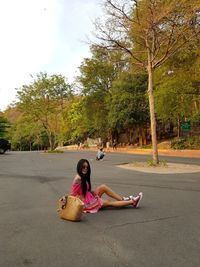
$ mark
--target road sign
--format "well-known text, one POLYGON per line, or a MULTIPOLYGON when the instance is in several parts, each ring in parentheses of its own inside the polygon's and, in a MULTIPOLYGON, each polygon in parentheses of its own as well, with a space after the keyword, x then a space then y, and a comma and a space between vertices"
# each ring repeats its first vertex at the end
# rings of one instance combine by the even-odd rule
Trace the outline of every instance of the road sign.
POLYGON ((190 131, 191 127, 190 125, 190 121, 186 121, 188 122, 182 122, 181 125, 181 129, 184 131, 190 131))

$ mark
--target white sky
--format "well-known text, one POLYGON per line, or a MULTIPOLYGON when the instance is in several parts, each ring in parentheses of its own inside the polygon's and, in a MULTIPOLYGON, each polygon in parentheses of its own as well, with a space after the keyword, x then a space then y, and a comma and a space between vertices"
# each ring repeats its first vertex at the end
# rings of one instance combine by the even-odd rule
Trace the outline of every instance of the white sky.
POLYGON ((87 40, 86 36, 92 36, 91 33, 94 29, 93 20, 100 15, 101 8, 99 4, 100 0, 0 0, 0 94, 0 110, 3 111, 15 98, 16 91, 15 88, 19 88, 24 84, 29 84, 32 80, 30 73, 34 76, 41 71, 46 71, 49 75, 54 74, 61 74, 68 78, 68 82, 72 82, 78 72, 78 68, 85 57, 89 57, 89 45, 83 42, 87 40))

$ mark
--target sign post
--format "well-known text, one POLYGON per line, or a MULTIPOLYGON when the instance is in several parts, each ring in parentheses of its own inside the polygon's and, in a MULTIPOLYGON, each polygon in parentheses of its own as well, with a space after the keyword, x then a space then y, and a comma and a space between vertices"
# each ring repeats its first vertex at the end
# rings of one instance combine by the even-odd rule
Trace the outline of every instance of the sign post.
POLYGON ((190 121, 185 121, 187 122, 182 122, 181 125, 181 127, 183 134, 187 134, 186 135, 190 132, 191 128, 190 121))

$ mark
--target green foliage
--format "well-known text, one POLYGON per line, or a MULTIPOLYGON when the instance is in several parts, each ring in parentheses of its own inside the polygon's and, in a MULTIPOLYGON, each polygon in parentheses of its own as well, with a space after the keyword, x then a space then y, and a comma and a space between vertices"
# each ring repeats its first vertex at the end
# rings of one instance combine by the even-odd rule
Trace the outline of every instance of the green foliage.
POLYGON ((112 83, 116 78, 119 74, 122 68, 124 63, 121 63, 121 53, 112 51, 112 52, 105 49, 94 46, 91 47, 92 57, 89 59, 85 59, 80 68, 81 75, 77 78, 82 87, 82 91, 81 92, 84 97, 84 103, 85 118, 88 136, 100 136, 105 139, 110 130, 108 126, 108 113, 110 109, 110 103, 112 83))
POLYGON ((148 166, 153 167, 157 167, 155 166, 159 165, 152 160, 148 160, 147 162, 148 166))
POLYGON ((185 138, 174 139, 171 143, 171 147, 174 149, 182 150, 187 149, 200 149, 200 136, 194 136, 192 137, 183 137, 185 138))
POLYGON ((198 125, 200 126, 200 111, 197 111, 193 113, 192 121, 198 125))
POLYGON ((100 92, 100 97, 108 93, 112 85, 113 80, 117 77, 119 72, 125 63, 121 63, 121 53, 112 51, 96 46, 91 46, 90 51, 91 49, 92 57, 90 58, 86 58, 81 65, 79 69, 80 69, 81 75, 77 78, 82 87, 82 95, 94 95, 95 92, 100 92))
POLYGON ((60 150, 56 150, 58 149, 54 150, 48 150, 47 153, 52 153, 57 154, 64 153, 64 151, 60 150))
MULTIPOLYGON (((5 123, 0 120, 0 135, 8 135, 16 149, 29 149, 39 147, 50 147, 52 151, 58 143, 70 144, 79 141, 83 142, 87 137, 100 137, 104 139, 115 135, 140 128, 144 129, 149 121, 149 107, 147 95, 147 75, 140 72, 142 68, 145 73, 151 68, 151 73, 154 73, 154 88, 149 88, 155 92, 156 116, 159 120, 174 122, 174 126, 177 121, 186 118, 199 125, 200 121, 200 56, 199 41, 195 41, 191 36, 195 23, 188 23, 188 19, 194 18, 193 10, 199 5, 197 1, 181 1, 178 5, 176 1, 137 1, 138 5, 134 5, 134 1, 129 1, 129 5, 123 6, 123 1, 113 1, 106 0, 106 7, 110 16, 102 33, 109 33, 104 35, 105 47, 91 45, 91 58, 85 58, 80 67, 80 75, 77 80, 78 81, 79 95, 73 96, 72 86, 68 84, 63 76, 59 75, 49 76, 45 73, 39 73, 30 85, 25 85, 18 89, 18 106, 21 113, 19 119, 17 112, 13 111, 12 125, 6 134, 5 123), (189 45, 179 50, 186 40, 194 40, 189 45), (124 9, 114 7, 117 2, 124 9)), ((179 147, 185 147, 185 141, 180 141, 179 147)), ((190 146, 198 146, 198 143, 190 141, 190 146)))
POLYGON ((18 89, 17 93, 19 101, 18 106, 21 112, 25 115, 27 120, 31 121, 37 125, 38 127, 42 127, 48 137, 49 145, 51 149, 54 149, 58 141, 58 136, 61 130, 60 127, 60 123, 62 119, 62 112, 66 103, 72 95, 72 89, 70 85, 65 82, 65 78, 60 75, 55 75, 49 76, 45 73, 39 73, 34 81, 29 85, 25 85, 18 89))
POLYGON ((162 65, 182 47, 188 43, 192 43, 197 37, 200 31, 198 22, 199 8, 199 0, 188 1, 179 1, 178 4, 176 0, 156 1, 140 0, 142 1, 115 1, 105 0, 104 5, 106 16, 95 25, 97 30, 96 36, 100 40, 99 45, 106 47, 108 49, 123 50, 126 55, 131 58, 131 62, 144 71, 148 72, 148 90, 151 124, 151 135, 154 161, 158 163, 156 121, 154 102, 154 82, 153 77, 155 70, 162 66, 162 65))
POLYGON ((147 76, 143 74, 134 75, 130 73, 124 72, 114 83, 111 91, 112 95, 111 99, 109 115, 109 123, 111 127, 120 129, 139 126, 140 125, 145 126, 149 120, 149 116, 148 101, 146 93, 147 76))
POLYGON ((197 49, 198 40, 192 44, 184 48, 183 48, 171 57, 165 65, 156 72, 155 79, 156 89, 155 93, 156 107, 157 117, 162 120, 165 121, 169 120, 175 122, 182 119, 186 118, 192 121, 198 122, 198 115, 200 112, 200 85, 199 81, 200 77, 200 60, 199 62, 200 49, 197 49))
POLYGON ((0 117, 0 138, 6 138, 7 136, 7 131, 10 126, 8 121, 5 117, 1 116, 0 117))
POLYGON ((185 76, 179 75, 177 72, 177 75, 172 77, 168 77, 168 79, 164 81, 158 86, 155 94, 156 104, 156 109, 158 117, 159 118, 165 121, 169 120, 176 122, 178 118, 181 119, 186 118, 190 118, 190 114, 192 114, 192 106, 191 104, 193 100, 193 93, 191 93, 195 91, 195 88, 193 88, 192 83, 185 74, 185 76))
POLYGON ((33 150, 37 149, 42 148, 45 143, 42 137, 44 131, 42 126, 38 124, 33 122, 28 118, 24 116, 20 116, 16 121, 12 123, 8 131, 8 135, 9 139, 12 144, 12 148, 15 150, 33 150))
POLYGON ((148 160, 147 163, 149 167, 167 167, 167 162, 164 160, 160 160, 159 163, 156 163, 152 160, 148 160))
POLYGON ((84 97, 74 97, 68 104, 66 108, 64 109, 63 114, 63 120, 65 124, 65 141, 72 143, 76 142, 79 140, 84 140, 87 134, 88 130, 88 122, 85 113, 84 97))

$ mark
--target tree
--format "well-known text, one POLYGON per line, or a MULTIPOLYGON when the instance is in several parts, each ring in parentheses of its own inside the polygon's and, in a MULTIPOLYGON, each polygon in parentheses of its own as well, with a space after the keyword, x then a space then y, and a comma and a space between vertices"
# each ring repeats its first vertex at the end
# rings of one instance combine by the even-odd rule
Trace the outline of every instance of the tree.
POLYGON ((62 112, 66 101, 71 97, 72 93, 72 89, 70 85, 66 83, 65 78, 60 75, 55 75, 49 76, 45 73, 39 73, 34 81, 29 85, 25 85, 17 90, 17 95, 19 100, 18 107, 28 119, 44 128, 48 137, 50 149, 53 150, 57 142, 57 137, 60 131, 60 121, 62 116, 62 112))
POLYGON ((10 126, 8 121, 5 117, 0 115, 0 138, 5 138, 6 136, 7 130, 10 126))
POLYGON ((84 97, 85 115, 87 119, 88 131, 88 136, 92 135, 98 137, 100 136, 104 139, 108 138, 110 132, 108 120, 108 115, 110 107, 111 89, 113 81, 117 78, 124 66, 124 64, 121 59, 122 55, 118 52, 112 52, 100 47, 96 46, 92 46, 91 49, 92 57, 84 59, 84 60, 80 67, 80 71, 81 75, 77 78, 81 86, 81 93, 84 97))
POLYGON ((41 137, 43 129, 39 123, 39 125, 36 123, 29 120, 31 119, 24 117, 22 117, 12 126, 10 134, 11 134, 11 139, 13 146, 13 147, 17 148, 21 150, 27 150, 38 149, 38 147, 43 145, 41 141, 41 137))
POLYGON ((80 97, 74 97, 68 104, 68 105, 64 111, 63 116, 65 124, 65 135, 67 135, 66 141, 71 142, 76 142, 82 140, 84 140, 88 132, 87 117, 85 116, 85 112, 84 101, 83 97, 79 96, 80 97))
MULTIPOLYGON (((132 74, 127 72, 123 72, 118 79, 114 81, 111 91, 111 97, 110 108, 108 116, 109 118, 108 120, 111 127, 114 128, 119 129, 119 132, 125 130, 131 135, 133 127, 139 130, 139 137, 140 145, 145 144, 146 140, 144 132, 144 129, 147 128, 147 123, 149 122, 148 105, 148 99, 146 94, 147 74, 132 74)), ((129 138, 129 142, 132 142, 131 138, 129 138)))
POLYGON ((178 135, 179 137, 181 132, 180 125, 181 121, 189 120, 198 123, 198 114, 200 114, 200 68, 199 53, 200 55, 199 43, 197 42, 181 50, 173 56, 171 57, 169 61, 156 72, 155 79, 155 88, 156 110, 158 116, 163 122, 169 121, 176 125, 178 129, 178 135))
POLYGON ((197 37, 200 30, 199 10, 200 8, 199 0, 194 0, 190 1, 184 0, 176 1, 178 0, 120 0, 105 0, 105 11, 107 16, 104 22, 96 21, 96 36, 100 41, 100 45, 112 49, 119 49, 125 51, 130 58, 133 64, 144 70, 148 73, 148 88, 147 90, 149 98, 151 129, 153 156, 153 160, 155 164, 159 164, 157 145, 156 126, 154 96, 154 85, 153 78, 155 70, 161 66, 173 55, 186 44, 193 41, 197 37))

